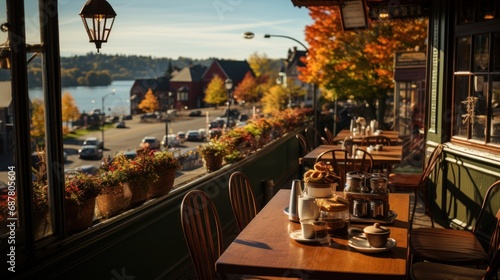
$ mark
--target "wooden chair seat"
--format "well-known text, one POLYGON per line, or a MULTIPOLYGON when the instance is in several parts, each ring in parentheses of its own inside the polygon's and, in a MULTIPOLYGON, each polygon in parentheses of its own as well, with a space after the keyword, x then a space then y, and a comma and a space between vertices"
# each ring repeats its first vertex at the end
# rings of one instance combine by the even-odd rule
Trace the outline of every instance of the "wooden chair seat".
POLYGON ((410 237, 410 244, 412 252, 422 259, 434 262, 446 263, 450 264, 463 265, 486 264, 488 261, 488 255, 483 248, 481 244, 472 232, 463 230, 456 230, 440 228, 420 228, 412 230, 410 237))
POLYGON ((487 270, 476 269, 443 264, 428 262, 420 262, 413 265, 411 271, 411 278, 414 279, 437 280, 449 279, 474 280, 482 280, 487 270))
POLYGON ((389 173, 388 184, 391 185, 395 185, 399 187, 406 188, 410 188, 412 187, 417 188, 420 182, 422 175, 422 173, 391 173, 390 175, 389 173))

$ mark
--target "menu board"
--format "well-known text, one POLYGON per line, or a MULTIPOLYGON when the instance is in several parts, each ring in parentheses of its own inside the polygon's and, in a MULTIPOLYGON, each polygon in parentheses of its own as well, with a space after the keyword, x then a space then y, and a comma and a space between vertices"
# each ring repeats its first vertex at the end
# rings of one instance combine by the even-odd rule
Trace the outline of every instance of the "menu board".
POLYGON ((345 1, 343 5, 340 6, 340 11, 342 23, 343 30, 362 29, 366 29, 368 26, 366 7, 364 0, 353 0, 349 1, 345 1))

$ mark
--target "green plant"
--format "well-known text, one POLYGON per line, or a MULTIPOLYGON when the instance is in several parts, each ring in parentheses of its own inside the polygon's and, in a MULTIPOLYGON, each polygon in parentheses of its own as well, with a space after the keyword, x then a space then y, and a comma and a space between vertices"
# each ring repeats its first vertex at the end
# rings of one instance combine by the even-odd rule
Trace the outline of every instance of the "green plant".
POLYGON ((175 155, 171 152, 167 150, 162 150, 164 151, 158 151, 154 153, 154 162, 153 160, 154 168, 155 172, 159 174, 165 172, 166 170, 173 169, 180 169, 182 165, 182 164, 179 158, 175 157, 175 155))
POLYGON ((87 200, 98 196, 102 191, 101 177, 94 175, 82 173, 77 173, 74 175, 67 175, 65 179, 65 198, 73 201, 80 205, 84 203, 87 200))
POLYGON ((104 165, 102 168, 108 172, 102 175, 104 180, 108 183, 119 181, 120 182, 134 182, 145 183, 141 185, 147 186, 147 182, 156 182, 158 178, 158 175, 155 169, 155 164, 154 151, 147 148, 140 148, 136 150, 136 156, 134 159, 130 159, 125 156, 123 152, 120 153, 115 156, 112 162, 104 165))
POLYGON ((197 148, 198 153, 203 157, 205 157, 211 155, 216 155, 214 156, 222 155, 222 156, 226 155, 228 147, 228 143, 227 143, 223 141, 219 141, 218 138, 212 138, 208 143, 201 145, 200 144, 197 148))

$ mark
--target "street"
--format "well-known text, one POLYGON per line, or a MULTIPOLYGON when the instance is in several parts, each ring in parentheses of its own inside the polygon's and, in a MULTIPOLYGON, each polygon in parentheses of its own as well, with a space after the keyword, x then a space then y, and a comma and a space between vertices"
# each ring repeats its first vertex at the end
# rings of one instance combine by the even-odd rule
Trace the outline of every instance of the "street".
MULTIPOLYGON (((140 122, 140 115, 135 115, 132 120, 125 120, 126 128, 107 128, 104 132, 104 147, 103 156, 107 157, 108 155, 112 157, 117 153, 121 151, 130 151, 138 148, 142 139, 146 136, 154 136, 161 142, 166 129, 165 122, 140 122)), ((218 109, 208 108, 203 108, 201 117, 188 117, 189 112, 184 112, 176 119, 168 123, 169 133, 176 133, 180 131, 196 130, 207 127, 207 122, 206 113, 208 112, 210 120, 222 115, 225 107, 219 107, 218 109)), ((86 165, 100 166, 101 159, 80 159, 78 155, 78 149, 81 147, 84 140, 89 137, 95 137, 102 140, 102 132, 98 130, 76 139, 70 140, 64 142, 64 149, 68 156, 64 165, 66 170, 76 168, 86 165)), ((203 142, 193 142, 187 141, 177 147, 183 150, 195 148, 203 142)), ((7 171, 0 171, 0 181, 7 182, 7 171)), ((239 108, 242 113, 244 111, 239 108)))

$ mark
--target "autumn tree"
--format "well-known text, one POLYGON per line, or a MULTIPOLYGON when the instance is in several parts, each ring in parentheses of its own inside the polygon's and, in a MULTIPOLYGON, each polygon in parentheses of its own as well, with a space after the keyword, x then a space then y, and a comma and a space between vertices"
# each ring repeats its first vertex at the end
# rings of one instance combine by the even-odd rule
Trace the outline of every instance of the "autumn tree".
POLYGON ((154 112, 158 110, 159 108, 159 103, 158 99, 154 94, 151 88, 150 87, 146 93, 143 100, 141 102, 137 107, 145 112, 154 112))
POLYGON ((39 99, 34 99, 32 102, 32 107, 33 107, 31 119, 31 136, 33 139, 35 143, 42 142, 44 138, 45 134, 45 120, 44 105, 43 100, 39 99))
POLYGON ((263 106, 263 114, 269 114, 277 112, 286 108, 288 101, 288 95, 286 90, 282 86, 278 85, 274 85, 266 92, 265 92, 263 97, 261 101, 263 106))
POLYGON ((70 121, 78 119, 80 115, 79 110, 74 99, 71 94, 72 93, 66 92, 65 92, 62 97, 61 106, 62 104, 62 120, 65 124, 65 128, 64 131, 67 132, 68 130, 68 124, 70 121))
POLYGON ((260 99, 259 93, 257 87, 257 82, 253 75, 249 72, 247 72, 240 84, 236 87, 235 88, 233 94, 237 101, 254 102, 259 101, 260 99))
POLYGON ((328 93, 333 96, 322 96, 327 99, 343 98, 351 96, 360 101, 365 101, 373 109, 377 99, 380 106, 378 120, 382 119, 381 115, 384 111, 385 101, 389 92, 393 90, 393 68, 395 51, 413 50, 417 47, 423 48, 427 34, 427 19, 387 20, 370 21, 370 28, 364 30, 342 31, 341 22, 338 7, 310 7, 310 15, 314 22, 305 29, 306 39, 310 46, 308 56, 307 67, 300 69, 300 77, 303 81, 316 84, 323 89, 322 93, 328 93))
POLYGON ((225 101, 227 101, 227 90, 225 86, 224 82, 220 76, 216 75, 215 75, 208 84, 205 92, 205 96, 204 101, 207 103, 216 105, 215 106, 215 107, 225 101))

